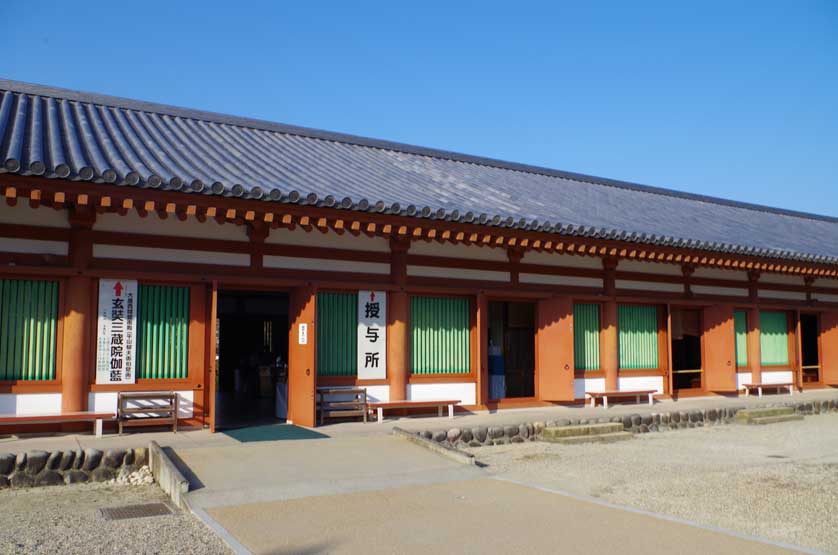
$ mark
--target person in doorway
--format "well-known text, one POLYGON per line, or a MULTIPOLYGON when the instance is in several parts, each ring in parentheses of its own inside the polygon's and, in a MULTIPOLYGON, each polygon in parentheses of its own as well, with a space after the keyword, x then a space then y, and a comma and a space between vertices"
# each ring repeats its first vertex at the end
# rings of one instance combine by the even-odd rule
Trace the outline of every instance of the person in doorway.
POLYGON ((488 349, 488 359, 490 382, 490 399, 502 399, 506 397, 505 370, 503 354, 501 346, 496 344, 490 338, 488 349))

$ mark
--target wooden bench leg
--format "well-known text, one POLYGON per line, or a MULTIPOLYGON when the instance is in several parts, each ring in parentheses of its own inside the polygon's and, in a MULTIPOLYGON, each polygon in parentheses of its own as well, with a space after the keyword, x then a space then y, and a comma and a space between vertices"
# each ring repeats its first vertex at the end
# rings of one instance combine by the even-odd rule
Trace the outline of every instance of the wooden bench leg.
POLYGON ((591 408, 595 408, 596 404, 596 400, 595 396, 591 396, 591 408))
POLYGON ((608 408, 608 398, 606 394, 604 397, 603 395, 603 406, 604 410, 607 410, 608 408))
POLYGON ((639 404, 640 402, 640 395, 636 395, 636 404, 639 404))
POLYGON ((793 392, 794 387, 795 386, 791 385, 789 387, 788 385, 789 395, 792 396, 793 396, 794 393, 793 392))
POLYGON ((653 393, 649 393, 648 396, 648 404, 651 406, 655 405, 654 404, 653 393))
POLYGON ((103 420, 101 419, 96 419, 94 422, 94 433, 97 438, 99 438, 103 436, 103 420))
POLYGON ((438 406, 438 417, 442 417, 443 415, 443 406, 439 405, 441 406, 438 406))
POLYGON ((757 388, 758 392, 758 397, 761 398, 762 398, 763 394, 763 390, 762 386, 761 386, 757 388))
POLYGON ((450 404, 448 406, 448 417, 449 419, 453 419, 454 417, 454 406, 450 404))
POLYGON ((381 424, 383 421, 383 408, 379 407, 377 409, 377 423, 381 424))

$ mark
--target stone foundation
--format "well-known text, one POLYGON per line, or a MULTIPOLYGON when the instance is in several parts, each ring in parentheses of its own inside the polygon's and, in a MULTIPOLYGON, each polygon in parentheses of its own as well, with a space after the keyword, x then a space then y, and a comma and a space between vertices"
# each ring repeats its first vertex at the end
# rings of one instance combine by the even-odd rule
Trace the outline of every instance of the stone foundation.
POLYGON ((86 482, 104 482, 133 474, 142 467, 148 464, 148 448, 124 449, 109 449, 105 452, 91 448, 82 450, 50 452, 35 450, 17 454, 0 454, 0 488, 19 488, 68 484, 86 482))
MULTIPOLYGON (((738 411, 746 408, 745 406, 736 406, 685 411, 673 411, 658 413, 635 414, 620 416, 573 419, 566 418, 549 421, 524 422, 517 425, 464 427, 445 430, 427 430, 415 433, 420 436, 451 448, 460 449, 467 447, 476 447, 536 441, 545 427, 555 427, 604 423, 622 423, 624 430, 636 433, 647 433, 710 426, 732 424, 738 411)), ((791 407, 799 414, 807 415, 838 411, 838 399, 817 401, 795 401, 775 402, 749 406, 747 408, 791 407)))

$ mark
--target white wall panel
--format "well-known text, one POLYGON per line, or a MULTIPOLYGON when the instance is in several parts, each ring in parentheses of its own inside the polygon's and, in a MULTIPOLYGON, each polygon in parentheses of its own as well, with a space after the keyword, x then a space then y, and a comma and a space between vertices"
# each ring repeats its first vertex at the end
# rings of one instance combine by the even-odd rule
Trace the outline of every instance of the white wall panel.
POLYGON ((742 390, 743 384, 751 383, 752 377, 752 372, 746 372, 748 373, 742 372, 744 373, 737 373, 737 390, 742 390))
POLYGON ((615 285, 617 289, 639 290, 648 291, 683 293, 684 291, 684 285, 679 283, 653 282, 649 282, 632 280, 615 280, 615 285))
POLYGON ((46 414, 57 414, 61 412, 61 401, 62 397, 60 393, 36 393, 31 394, 0 394, 0 414, 5 415, 14 415, 18 416, 46 414))
POLYGON ((603 288, 603 280, 599 278, 580 277, 576 276, 550 275, 543 274, 523 273, 519 274, 519 283, 560 285, 580 287, 603 288))
POLYGON ((692 275, 697 278, 720 279, 729 280, 748 281, 747 271, 727 270, 715 268, 697 267, 692 275))
POLYGON ((742 288, 719 287, 713 286, 695 285, 691 285, 691 290, 694 294, 703 295, 723 296, 740 297, 747 297, 749 293, 748 289, 742 288))
POLYGON ((812 296, 813 299, 821 301, 834 303, 838 303, 838 295, 834 295, 821 293, 813 293, 812 296))
POLYGON ((605 391, 605 378, 578 378, 574 380, 574 399, 585 399, 585 391, 592 392, 601 392, 605 391))
POLYGON ((525 264, 545 265, 575 268, 597 269, 602 271, 602 260, 598 257, 569 255, 567 254, 557 254, 545 252, 527 251, 524 255, 521 262, 525 264))
POLYGON ((462 405, 472 405, 476 404, 476 383, 418 383, 418 384, 407 384, 407 398, 410 400, 452 400, 459 399, 462 405))
POLYGON ((785 383, 789 383, 793 382, 793 372, 789 370, 787 371, 766 371, 764 367, 761 374, 761 383, 766 384, 785 383))
POLYGON ((98 215, 93 227, 94 231, 107 231, 153 235, 162 235, 219 240, 248 241, 246 227, 232 223, 220 224, 213 218, 208 218, 203 223, 192 217, 184 221, 179 220, 174 214, 165 219, 161 219, 156 212, 150 212, 145 218, 141 218, 136 212, 130 211, 124 216, 110 212, 98 215))
POLYGON ((758 284, 767 283, 780 284, 797 285, 803 287, 804 285, 804 280, 802 276, 784 274, 770 273, 764 273, 759 276, 758 284))
POLYGON ((413 241, 408 252, 409 255, 433 256, 475 260, 501 261, 504 262, 508 261, 508 255, 506 249, 502 248, 495 248, 487 246, 482 246, 458 244, 440 244, 434 241, 429 242, 423 241, 413 241))
POLYGON ((350 234, 339 235, 333 232, 323 233, 316 231, 307 232, 299 227, 293 230, 283 229, 272 229, 266 240, 267 244, 280 244, 296 246, 305 246, 338 249, 367 251, 374 252, 390 252, 389 240, 382 237, 369 237, 365 235, 354 236, 350 234))
POLYGON ((390 274, 390 265, 387 263, 377 263, 346 260, 326 259, 320 259, 297 257, 291 257, 268 255, 263 255, 263 266, 267 268, 312 270, 312 271, 384 274, 390 274))
POLYGON ((239 266, 250 266, 250 255, 239 253, 157 248, 114 245, 93 244, 93 256, 97 258, 106 258, 168 262, 239 266))
POLYGON ((0 237, 0 252, 28 253, 35 254, 49 254, 63 256, 68 254, 69 247, 67 242, 46 240, 20 239, 0 237))
POLYGON ((60 228, 69 229, 70 227, 66 210, 56 210, 50 207, 40 207, 36 209, 31 208, 25 199, 21 199, 16 206, 9 206, 6 202, 0 203, 0 223, 60 228))
POLYGON ((805 292, 781 291, 773 290, 759 289, 758 294, 760 298, 780 299, 806 301, 806 296, 805 292))
POLYGON ((653 262, 646 262, 635 260, 627 260, 623 259, 618 262, 617 271, 636 272, 654 274, 676 276, 682 276, 683 274, 681 265, 675 264, 669 264, 653 262))
MULTIPOLYGON (((631 390, 650 390, 654 389, 657 393, 662 394, 664 390, 664 378, 661 376, 620 376, 618 379, 618 386, 620 390, 630 391, 631 390)), ((648 399, 642 399, 645 403, 648 399)))
POLYGON ((511 277, 509 272, 479 270, 451 267, 422 266, 414 265, 407 265, 407 275, 418 277, 430 277, 450 279, 509 282, 511 277))
MULTIPOLYGON (((116 413, 118 392, 90 392, 88 395, 88 406, 90 411, 105 412, 112 412, 116 413)), ((178 398, 178 417, 182 419, 191 418, 194 414, 194 393, 192 390, 176 391, 178 398)))

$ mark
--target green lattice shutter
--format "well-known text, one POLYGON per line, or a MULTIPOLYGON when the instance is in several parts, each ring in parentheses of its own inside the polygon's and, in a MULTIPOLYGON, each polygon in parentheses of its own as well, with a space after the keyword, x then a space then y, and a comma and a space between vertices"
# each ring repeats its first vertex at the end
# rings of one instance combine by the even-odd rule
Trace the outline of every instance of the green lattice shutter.
POLYGON ((747 313, 743 310, 734 310, 735 339, 735 352, 737 366, 742 367, 748 366, 747 337, 747 313))
POLYGON ((58 310, 58 283, 52 281, 2 279, 0 283, 0 380, 55 380, 56 337, 58 310))
POLYGON ((659 368, 657 307, 651 306, 618 305, 619 364, 621 369, 636 369, 659 368))
POLYGON ((470 372, 469 331, 470 331, 469 300, 461 298, 425 297, 415 296, 411 298, 410 311, 412 372, 416 374, 464 374, 470 372))
POLYGON ((600 332, 599 305, 588 303, 576 303, 573 308, 574 349, 575 369, 580 370, 598 370, 600 366, 600 332))
POLYGON ((760 340, 761 364, 768 366, 785 366, 789 364, 788 336, 788 320, 786 312, 774 311, 760 311, 760 340))
POLYGON ((316 312, 316 360, 317 374, 321 376, 357 376, 357 293, 317 293, 316 312))
POLYGON ((189 287, 138 284, 138 291, 136 377, 140 379, 186 379, 187 373, 189 310, 189 287))

